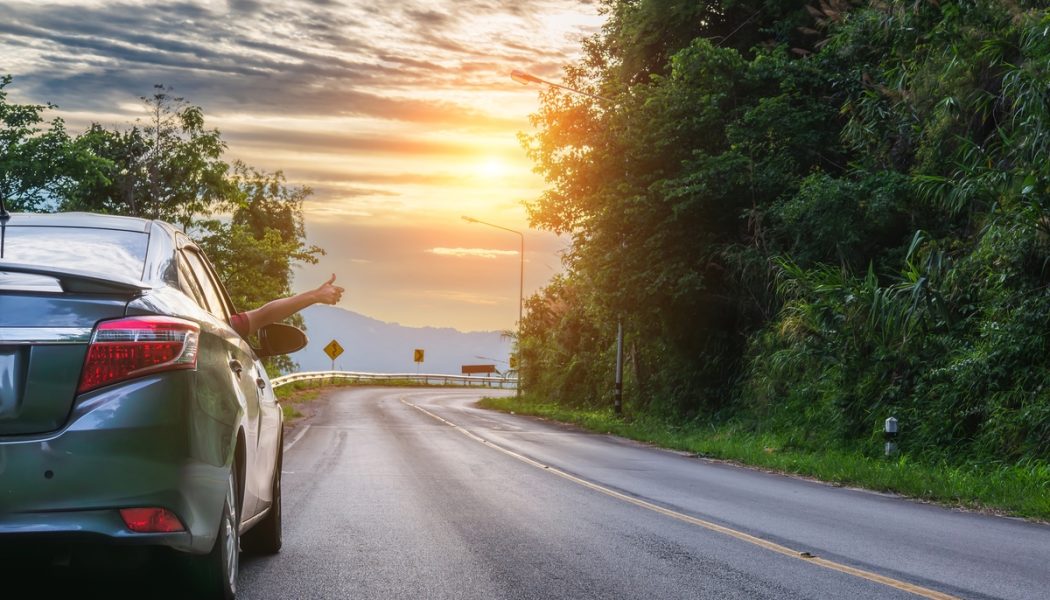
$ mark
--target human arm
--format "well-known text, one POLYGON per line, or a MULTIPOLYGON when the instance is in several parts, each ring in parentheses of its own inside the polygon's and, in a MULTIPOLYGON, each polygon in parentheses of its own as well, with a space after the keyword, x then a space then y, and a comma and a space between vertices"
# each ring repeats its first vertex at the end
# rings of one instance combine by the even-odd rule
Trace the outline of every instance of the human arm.
POLYGON ((333 274, 329 280, 317 288, 292 296, 271 301, 260 307, 244 313, 248 323, 248 335, 252 335, 264 326, 281 321, 307 307, 317 303, 336 304, 340 299, 345 290, 341 287, 334 285, 335 275, 333 274))

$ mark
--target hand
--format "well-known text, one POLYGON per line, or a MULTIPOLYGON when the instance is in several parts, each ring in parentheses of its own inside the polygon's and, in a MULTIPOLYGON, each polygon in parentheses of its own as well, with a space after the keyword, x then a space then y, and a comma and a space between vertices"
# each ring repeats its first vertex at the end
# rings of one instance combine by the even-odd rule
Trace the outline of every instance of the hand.
POLYGON ((333 273, 330 279, 315 290, 314 294, 317 302, 333 305, 340 301, 342 295, 345 291, 343 287, 333 285, 336 277, 333 273))

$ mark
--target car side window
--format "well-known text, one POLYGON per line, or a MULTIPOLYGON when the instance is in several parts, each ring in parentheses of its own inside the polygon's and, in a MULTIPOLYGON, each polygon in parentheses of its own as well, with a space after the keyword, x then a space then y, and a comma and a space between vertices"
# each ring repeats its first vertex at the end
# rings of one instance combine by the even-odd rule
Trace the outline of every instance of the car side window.
POLYGON ((183 291, 197 302, 197 304, 206 310, 210 310, 204 296, 204 294, 192 270, 184 253, 180 252, 179 255, 178 266, 180 287, 183 291))
POLYGON ((216 282, 212 278, 210 271, 199 254, 191 249, 183 249, 183 254, 186 259, 202 290, 211 313, 221 319, 228 322, 230 316, 225 302, 216 282))

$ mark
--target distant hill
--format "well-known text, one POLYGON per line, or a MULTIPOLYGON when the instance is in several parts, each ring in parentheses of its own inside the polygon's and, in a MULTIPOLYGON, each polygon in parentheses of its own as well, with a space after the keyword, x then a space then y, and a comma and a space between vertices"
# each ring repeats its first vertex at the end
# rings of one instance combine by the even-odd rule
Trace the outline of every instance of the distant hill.
POLYGON ((310 341, 306 348, 290 356, 304 372, 331 369, 331 361, 322 349, 334 338, 344 348, 344 352, 336 361, 337 370, 391 373, 402 372, 415 373, 418 366, 413 362, 413 349, 420 348, 425 349, 425 360, 419 370, 424 373, 447 373, 458 374, 462 364, 494 364, 501 372, 507 368, 507 362, 476 358, 480 356, 506 361, 511 350, 511 339, 501 339, 500 332, 461 332, 453 328, 409 327, 381 321, 337 307, 315 305, 302 311, 310 341))

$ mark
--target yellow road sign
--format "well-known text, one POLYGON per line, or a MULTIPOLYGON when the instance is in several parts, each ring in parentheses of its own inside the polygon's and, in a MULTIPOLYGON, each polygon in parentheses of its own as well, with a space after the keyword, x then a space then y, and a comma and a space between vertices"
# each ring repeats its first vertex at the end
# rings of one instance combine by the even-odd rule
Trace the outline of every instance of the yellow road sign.
POLYGON ((424 362, 424 349, 414 349, 414 362, 419 363, 424 362))
POLYGON ((345 351, 340 344, 335 340, 333 339, 329 344, 324 347, 324 351, 333 361, 345 351))

